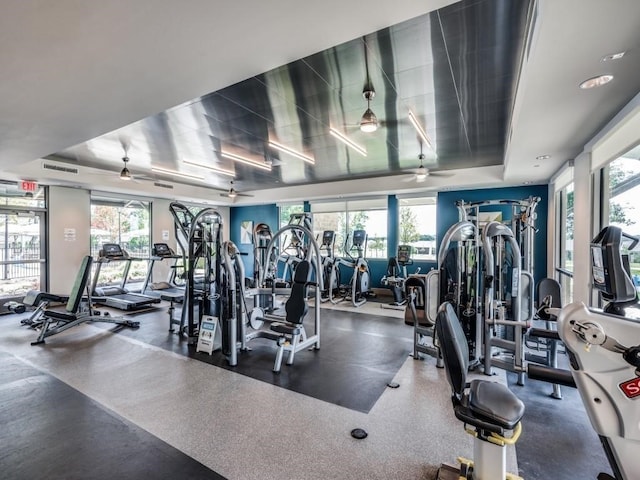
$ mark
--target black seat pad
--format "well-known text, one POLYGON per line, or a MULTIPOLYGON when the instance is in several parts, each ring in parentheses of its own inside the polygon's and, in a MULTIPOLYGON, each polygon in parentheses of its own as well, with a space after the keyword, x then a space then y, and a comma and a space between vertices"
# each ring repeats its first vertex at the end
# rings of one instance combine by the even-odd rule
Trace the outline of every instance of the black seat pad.
POLYGON ((301 324, 307 312, 308 308, 306 297, 306 292, 310 276, 310 263, 305 260, 299 262, 295 269, 294 278, 290 296, 285 305, 286 317, 286 322, 293 324, 301 324))
POLYGON ((472 380, 468 396, 468 407, 475 415, 490 422, 509 430, 513 429, 523 416, 524 412, 524 403, 504 385, 499 383, 482 380, 472 380))
POLYGON ((302 330, 299 326, 288 325, 279 323, 275 324, 272 324, 270 327, 271 330, 285 335, 300 335, 302 330))

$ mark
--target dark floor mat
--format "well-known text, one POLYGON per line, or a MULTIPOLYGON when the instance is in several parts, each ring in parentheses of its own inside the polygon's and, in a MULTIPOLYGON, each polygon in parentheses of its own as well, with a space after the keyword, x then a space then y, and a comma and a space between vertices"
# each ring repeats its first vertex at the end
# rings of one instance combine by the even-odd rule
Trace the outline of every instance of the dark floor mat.
POLYGON ((0 477, 14 480, 27 479, 103 480, 152 478, 157 479, 225 479, 190 457, 103 407, 73 388, 51 376, 29 366, 12 356, 0 353, 0 439, 0 477))
MULTIPOLYGON (((517 374, 508 372, 507 376, 510 388, 525 404, 525 413, 522 420, 523 432, 516 445, 520 475, 529 480, 541 480, 570 478, 595 480, 599 472, 612 473, 598 436, 591 425, 577 390, 567 387, 562 387, 563 400, 551 399, 552 384, 528 379, 525 388, 517 385, 517 374)), ((560 360, 565 361, 564 355, 560 360)))
MULTIPOLYGON (((176 335, 168 332, 168 319, 166 315, 137 316, 136 320, 142 322, 139 330, 121 329, 119 333, 158 347, 165 349, 315 398, 366 413, 371 409, 404 362, 412 349, 412 330, 399 319, 341 311, 323 309, 321 319, 321 349, 301 351, 296 354, 293 366, 282 365, 281 374, 272 373, 276 350, 276 343, 267 339, 256 339, 249 343, 250 351, 240 352, 237 366, 229 367, 224 356, 218 351, 211 355, 195 352, 195 348, 176 335)), ((313 334, 313 322, 307 318, 305 324, 308 334, 313 334)))

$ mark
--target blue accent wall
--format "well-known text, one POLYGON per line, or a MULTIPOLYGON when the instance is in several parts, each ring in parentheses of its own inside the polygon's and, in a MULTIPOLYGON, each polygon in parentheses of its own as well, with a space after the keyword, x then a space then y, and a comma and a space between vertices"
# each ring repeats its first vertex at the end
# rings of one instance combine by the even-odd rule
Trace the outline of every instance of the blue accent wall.
MULTIPOLYGON (((437 236, 438 248, 443 237, 450 226, 459 221, 459 215, 456 202, 462 200, 466 202, 472 202, 490 200, 521 200, 532 196, 541 198, 536 210, 537 216, 535 224, 538 231, 534 236, 534 276, 536 283, 546 276, 547 246, 548 191, 548 185, 528 186, 486 189, 439 192, 437 199, 437 236)), ((503 221, 510 221, 512 214, 511 206, 490 205, 481 209, 481 211, 502 211, 503 221)))
POLYGON ((245 253, 248 255, 242 255, 242 259, 245 267, 245 275, 250 278, 253 278, 254 268, 254 259, 253 244, 240 244, 240 226, 242 221, 253 221, 254 226, 258 223, 265 223, 269 225, 274 234, 278 229, 279 223, 278 209, 276 204, 267 204, 269 205, 248 206, 230 207, 230 240, 235 243, 241 253, 245 253))
POLYGON ((387 257, 392 257, 396 255, 399 238, 399 224, 400 220, 399 215, 399 202, 395 195, 389 195, 387 201, 387 257))

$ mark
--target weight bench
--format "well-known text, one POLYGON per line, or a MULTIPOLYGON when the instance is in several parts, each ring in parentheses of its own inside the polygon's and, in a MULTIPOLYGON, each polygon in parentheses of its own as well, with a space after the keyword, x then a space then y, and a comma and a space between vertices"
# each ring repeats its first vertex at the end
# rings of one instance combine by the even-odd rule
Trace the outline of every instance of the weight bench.
POLYGON ((455 416, 464 423, 466 432, 474 436, 474 461, 459 458, 461 465, 458 469, 444 464, 438 472, 438 480, 453 479, 485 480, 520 479, 517 475, 506 474, 506 445, 515 444, 521 433, 521 419, 524 413, 524 404, 504 385, 486 380, 476 379, 467 384, 467 374, 469 367, 469 355, 467 341, 459 319, 450 303, 443 303, 438 310, 435 328, 437 337, 444 363, 447 379, 452 389, 452 400, 455 416), (513 431, 510 437, 505 436, 506 431, 513 431))
POLYGON ((91 296, 89 291, 86 299, 87 307, 81 310, 81 305, 83 300, 82 293, 87 287, 89 277, 93 260, 91 256, 85 256, 77 275, 71 292, 69 296, 64 310, 43 309, 41 312, 43 320, 40 326, 40 332, 36 340, 30 345, 36 345, 45 343, 45 338, 55 335, 83 323, 94 322, 99 322, 110 323, 135 328, 139 328, 139 322, 99 315, 94 314, 91 307, 91 296))
POLYGON ((43 312, 53 303, 66 303, 68 300, 68 296, 62 296, 36 290, 29 290, 21 302, 26 311, 26 307, 36 307, 32 314, 27 318, 21 320, 21 324, 30 326, 33 328, 40 326, 43 322, 43 312))

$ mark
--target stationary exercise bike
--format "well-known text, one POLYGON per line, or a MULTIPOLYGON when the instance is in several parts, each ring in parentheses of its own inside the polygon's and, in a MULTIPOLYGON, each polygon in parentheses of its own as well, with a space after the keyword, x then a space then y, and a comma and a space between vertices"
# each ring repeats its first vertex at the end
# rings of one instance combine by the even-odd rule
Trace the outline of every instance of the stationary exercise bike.
MULTIPOLYGON (((386 275, 381 279, 381 284, 389 287, 393 296, 393 302, 387 305, 381 304, 381 308, 389 308, 403 310, 407 302, 407 298, 405 294, 405 282, 408 278, 407 267, 413 264, 411 256, 413 248, 409 245, 399 245, 397 249, 397 253, 396 257, 391 257, 388 262, 387 271, 386 275)), ((420 268, 417 268, 415 274, 420 273, 420 268)))
MULTIPOLYGON (((601 297, 607 303, 602 311, 590 308, 581 303, 574 303, 562 308, 558 318, 558 331, 569 355, 572 374, 593 427, 600 437, 616 480, 640 479, 640 462, 637 457, 640 452, 640 310, 635 286, 631 278, 628 255, 620 253, 623 240, 630 241, 627 249, 632 250, 639 244, 640 238, 623 233, 619 227, 607 226, 592 240, 591 251, 593 287, 600 291, 601 297)), ((600 474, 597 479, 611 479, 610 475, 600 474)))

